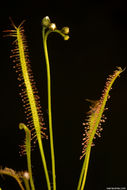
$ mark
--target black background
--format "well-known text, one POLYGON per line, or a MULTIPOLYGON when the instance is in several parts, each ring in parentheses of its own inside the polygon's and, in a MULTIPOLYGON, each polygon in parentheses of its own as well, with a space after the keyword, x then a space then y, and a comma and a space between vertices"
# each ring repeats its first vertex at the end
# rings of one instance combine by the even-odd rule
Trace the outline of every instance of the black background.
MULTIPOLYGON (((31 63, 35 79, 41 100, 42 109, 45 117, 45 121, 47 126, 47 101, 46 70, 42 43, 41 30, 41 19, 45 16, 49 16, 52 22, 55 22, 58 28, 65 26, 69 26, 70 30, 70 39, 66 42, 59 35, 53 34, 48 38, 48 45, 51 68, 52 86, 52 101, 54 138, 56 161, 56 177, 58 190, 75 190, 77 186, 78 181, 83 160, 79 160, 81 153, 81 146, 83 129, 82 122, 84 122, 89 108, 89 103, 84 100, 87 98, 95 100, 100 98, 103 89, 108 75, 113 73, 117 66, 125 68, 127 64, 127 3, 125 0, 117 1, 88 1, 82 2, 64 1, 54 2, 42 1, 10 2, 6 3, 1 6, 1 36, 0 87, 1 91, 0 95, 1 101, 0 108, 0 164, 3 168, 8 167, 19 171, 27 169, 26 158, 19 156, 19 144, 23 144, 24 133, 17 128, 20 122, 26 122, 24 112, 19 94, 20 91, 18 87, 17 77, 12 67, 12 60, 9 58, 11 49, 13 49, 12 43, 14 39, 12 37, 2 38, 2 31, 8 29, 13 29, 8 17, 11 16, 17 26, 24 20, 27 20, 24 24, 25 32, 27 38, 31 63)), ((95 140, 96 146, 92 148, 86 184, 86 190, 104 190, 108 187, 126 187, 127 155, 126 151, 127 127, 127 70, 125 70, 113 85, 113 89, 110 93, 111 97, 107 104, 109 110, 105 112, 107 119, 103 126, 102 137, 95 140)), ((33 170, 34 177, 37 189, 46 189, 45 180, 38 150, 36 145, 36 149, 32 152, 33 170)), ((19 189, 14 180, 4 176, 0 181, 0 185, 4 190, 19 189)), ((44 139, 44 143, 50 178, 51 172, 49 142, 44 139)))

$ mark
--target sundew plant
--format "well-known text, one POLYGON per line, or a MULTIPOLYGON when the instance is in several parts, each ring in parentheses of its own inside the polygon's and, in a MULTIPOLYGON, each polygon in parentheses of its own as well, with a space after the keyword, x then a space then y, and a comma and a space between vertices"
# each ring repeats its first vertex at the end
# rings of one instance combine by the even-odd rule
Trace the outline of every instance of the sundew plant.
MULTIPOLYGON (((29 59, 27 43, 25 38, 23 25, 24 21, 17 27, 14 23, 12 19, 10 18, 13 29, 9 30, 4 30, 5 36, 10 36, 14 38, 14 42, 15 48, 11 50, 12 54, 11 57, 13 62, 13 66, 18 74, 20 93, 26 117, 27 123, 19 123, 19 129, 24 130, 25 138, 24 143, 21 147, 21 154, 25 155, 27 160, 27 166, 26 171, 16 171, 10 168, 5 167, 0 169, 0 175, 7 175, 15 179, 19 185, 19 189, 26 190, 37 190, 35 183, 36 178, 32 170, 32 164, 31 155, 32 145, 36 140, 40 152, 40 156, 42 161, 43 166, 42 170, 44 171, 47 187, 48 190, 57 190, 56 181, 55 161, 54 146, 54 139, 52 121, 52 113, 51 92, 51 83, 50 66, 48 53, 47 42, 48 36, 52 33, 56 33, 61 36, 65 41, 69 40, 69 27, 64 27, 61 29, 56 28, 56 24, 51 22, 50 18, 47 16, 42 19, 42 35, 44 52, 47 74, 47 87, 48 116, 48 127, 45 127, 44 118, 41 107, 40 103, 40 99, 36 85, 34 80, 33 73, 29 59), (51 163, 52 179, 50 179, 48 169, 46 158, 43 145, 43 139, 45 138, 49 140, 51 156, 51 163), (47 129, 49 132, 49 138, 47 135, 47 129)), ((96 101, 88 100, 91 104, 85 124, 83 122, 84 130, 82 145, 82 154, 80 158, 83 160, 83 163, 77 186, 75 189, 79 190, 88 189, 85 186, 88 169, 89 161, 90 159, 91 147, 94 146, 94 140, 96 136, 100 137, 100 134, 103 129, 101 123, 105 122, 106 116, 105 118, 104 112, 107 108, 105 107, 107 101, 110 97, 109 93, 112 88, 113 84, 123 71, 120 67, 117 67, 112 74, 108 77, 103 91, 100 99, 96 101)), ((40 189, 44 189, 41 186, 40 189)))

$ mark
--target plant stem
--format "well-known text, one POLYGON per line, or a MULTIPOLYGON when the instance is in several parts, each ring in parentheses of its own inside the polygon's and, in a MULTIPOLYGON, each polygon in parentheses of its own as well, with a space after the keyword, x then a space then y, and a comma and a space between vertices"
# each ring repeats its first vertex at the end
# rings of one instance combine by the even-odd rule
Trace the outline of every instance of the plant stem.
POLYGON ((31 160, 31 141, 30 144, 30 148, 28 149, 30 149, 28 153, 29 154, 29 158, 27 155, 27 160, 28 170, 30 177, 30 183, 32 190, 35 190, 35 188, 33 180, 32 173, 31 160))
POLYGON ((86 178, 88 169, 89 161, 90 157, 91 147, 88 147, 86 151, 85 159, 84 160, 83 165, 80 176, 78 185, 77 190, 81 190, 79 189, 83 190, 85 185, 86 178))
POLYGON ((29 181, 25 178, 23 178, 26 189, 26 190, 30 190, 29 181))
MULTIPOLYGON (((21 128, 19 129, 24 129, 26 133, 25 148, 26 146, 27 161, 28 169, 30 177, 30 183, 32 190, 35 190, 34 182, 33 181, 32 174, 31 159, 31 134, 28 128, 22 123, 20 123, 19 127, 21 128)), ((40 141, 41 137, 39 138, 37 135, 38 141, 39 147, 42 160, 43 165, 46 178, 48 190, 51 190, 50 181, 49 179, 47 167, 44 153, 42 141, 41 140, 40 141)), ((25 181, 25 176, 24 179, 25 181)))
POLYGON ((82 184, 81 189, 82 190, 83 190, 85 185, 87 173, 88 169, 89 161, 90 158, 91 146, 87 153, 87 155, 85 167, 84 175, 82 184))
MULTIPOLYGON (((27 160, 28 170, 30 178, 30 183, 32 190, 35 190, 34 182, 33 181, 32 173, 31 158, 31 132, 30 131, 25 124, 21 123, 20 122, 19 127, 20 129, 24 129, 25 131, 26 136, 25 139, 25 145, 27 160)), ((26 180, 24 176, 24 182, 26 182, 26 185, 28 180, 26 180)))
POLYGON ((47 40, 48 34, 51 32, 49 31, 48 30, 47 35, 45 35, 45 31, 44 27, 42 31, 43 41, 44 51, 46 63, 47 73, 47 78, 48 94, 48 108, 49 124, 49 129, 50 141, 51 155, 52 169, 53 185, 53 190, 56 190, 56 182, 55 167, 55 159, 54 150, 53 135, 52 122, 52 118, 51 103, 51 84, 50 71, 50 67, 48 54, 47 45, 47 40))
POLYGON ((47 168, 47 164, 46 163, 44 151, 42 142, 40 141, 38 141, 40 152, 43 164, 45 174, 47 183, 48 190, 51 190, 50 182, 47 168))

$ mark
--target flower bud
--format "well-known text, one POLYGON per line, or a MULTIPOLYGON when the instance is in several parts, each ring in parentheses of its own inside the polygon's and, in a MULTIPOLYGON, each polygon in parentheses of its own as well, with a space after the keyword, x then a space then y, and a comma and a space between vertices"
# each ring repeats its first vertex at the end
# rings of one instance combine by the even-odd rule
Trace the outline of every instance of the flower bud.
POLYGON ((46 27, 49 27, 51 23, 50 18, 47 16, 43 18, 42 21, 42 25, 46 27))
POLYGON ((64 40, 68 40, 69 38, 68 34, 67 36, 66 34, 64 37, 64 40))
POLYGON ((49 27, 50 29, 54 31, 56 28, 56 24, 55 23, 51 23, 49 27))
POLYGON ((63 34, 69 34, 69 27, 63 27, 61 31, 63 34))
POLYGON ((30 178, 29 174, 26 170, 23 175, 24 175, 24 176, 28 181, 30 178))

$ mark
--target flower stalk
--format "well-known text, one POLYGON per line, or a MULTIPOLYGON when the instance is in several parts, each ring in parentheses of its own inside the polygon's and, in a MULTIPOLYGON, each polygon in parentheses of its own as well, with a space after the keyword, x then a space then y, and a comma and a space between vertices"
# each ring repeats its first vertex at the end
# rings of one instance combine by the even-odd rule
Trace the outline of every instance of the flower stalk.
POLYGON ((50 33, 55 32, 59 34, 63 37, 64 37, 64 40, 68 40, 69 38, 70 37, 66 34, 69 33, 69 28, 65 26, 63 31, 61 30, 56 29, 56 24, 51 22, 49 18, 50 17, 44 17, 42 21, 42 32, 43 44, 45 57, 47 72, 47 78, 48 94, 48 108, 49 124, 49 129, 50 143, 51 155, 52 169, 53 185, 53 190, 56 190, 56 182, 55 165, 55 157, 54 148, 53 135, 52 120, 52 116, 51 99, 51 81, 50 66, 48 53, 47 44, 47 39, 50 33))

